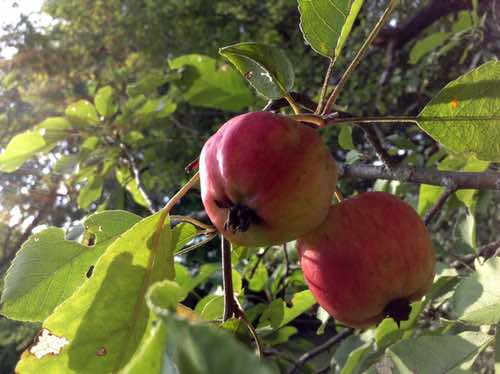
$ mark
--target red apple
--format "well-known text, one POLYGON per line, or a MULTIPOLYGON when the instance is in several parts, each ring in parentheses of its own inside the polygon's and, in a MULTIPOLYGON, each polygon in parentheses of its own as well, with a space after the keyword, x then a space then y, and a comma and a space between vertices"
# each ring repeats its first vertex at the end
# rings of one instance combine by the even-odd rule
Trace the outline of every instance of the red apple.
POLYGON ((326 220, 314 231, 299 239, 298 246, 301 267, 309 287, 319 304, 337 320, 351 327, 362 328, 378 323, 386 316, 392 316, 397 322, 408 319, 410 309, 409 302, 420 299, 429 289, 433 282, 435 259, 429 235, 423 222, 411 206, 391 194, 380 192, 367 192, 332 206, 326 220))
POLYGON ((200 179, 203 204, 212 222, 223 235, 234 244, 249 246, 261 246, 281 243, 296 239, 317 227, 327 216, 336 183, 336 172, 335 163, 328 149, 315 129, 286 117, 268 112, 251 112, 233 118, 224 124, 204 145, 200 158, 200 179))

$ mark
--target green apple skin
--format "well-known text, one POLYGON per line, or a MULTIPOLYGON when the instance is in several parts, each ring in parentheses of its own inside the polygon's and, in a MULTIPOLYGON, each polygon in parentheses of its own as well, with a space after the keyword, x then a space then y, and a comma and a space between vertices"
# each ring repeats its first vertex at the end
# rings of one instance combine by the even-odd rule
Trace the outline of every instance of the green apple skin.
POLYGON ((319 304, 338 321, 355 328, 363 328, 379 323, 387 314, 387 305, 398 300, 414 301, 421 298, 430 288, 434 279, 435 257, 430 237, 423 222, 411 206, 391 194, 380 192, 366 192, 332 206, 325 222, 313 232, 298 240, 297 246, 300 257, 300 264, 309 287, 319 304))
POLYGON ((206 212, 217 229, 233 244, 248 246, 264 246, 278 244, 297 239, 318 226, 326 217, 332 200, 337 178, 335 162, 316 129, 287 117, 268 112, 250 112, 233 118, 227 122, 205 143, 200 156, 200 178, 202 199, 206 212), (235 206, 242 207, 250 212, 249 224, 241 230, 233 229, 227 225, 230 208, 235 206))

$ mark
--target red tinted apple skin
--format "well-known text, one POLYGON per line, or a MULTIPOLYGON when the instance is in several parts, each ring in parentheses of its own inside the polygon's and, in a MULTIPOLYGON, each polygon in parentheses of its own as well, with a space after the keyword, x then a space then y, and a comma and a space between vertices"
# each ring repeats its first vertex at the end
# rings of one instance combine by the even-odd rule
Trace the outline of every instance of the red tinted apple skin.
POLYGON ((267 112, 251 112, 233 118, 224 124, 205 144, 200 156, 200 171, 201 193, 204 206, 212 222, 223 235, 234 244, 249 246, 260 246, 277 244, 296 239, 317 227, 327 216, 336 183, 336 171, 335 162, 316 130, 310 127, 286 117, 267 112), (228 215, 228 205, 242 204, 251 209, 258 219, 251 223, 246 231, 225 230, 224 225, 228 215))
POLYGON ((411 301, 418 300, 429 290, 434 278, 435 257, 430 238, 425 226, 413 208, 393 195, 381 192, 367 192, 332 206, 325 222, 316 230, 298 241, 298 249, 305 278, 311 291, 320 305, 339 321, 351 327, 364 328, 379 322, 386 316, 384 310, 391 301, 406 298, 411 301))

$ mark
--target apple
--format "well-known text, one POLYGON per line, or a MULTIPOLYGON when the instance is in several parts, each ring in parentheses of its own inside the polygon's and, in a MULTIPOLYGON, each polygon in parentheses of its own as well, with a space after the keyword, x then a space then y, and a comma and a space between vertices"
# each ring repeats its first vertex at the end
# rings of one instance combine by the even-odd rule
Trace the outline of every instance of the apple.
POLYGON ((363 328, 376 324, 387 316, 391 317, 398 323, 403 320, 407 320, 411 311, 410 302, 420 299, 430 288, 434 279, 435 257, 430 237, 423 222, 411 206, 391 194, 380 192, 366 192, 332 206, 326 220, 314 231, 299 239, 297 243, 301 267, 308 285, 319 304, 337 320, 348 326, 359 328, 363 328))
POLYGON ((201 152, 199 168, 202 200, 208 216, 219 231, 234 244, 248 246, 266 246, 294 240, 314 229, 326 218, 336 185, 336 165, 328 149, 315 129, 288 117, 268 112, 251 112, 234 117, 224 124, 205 144, 201 152))

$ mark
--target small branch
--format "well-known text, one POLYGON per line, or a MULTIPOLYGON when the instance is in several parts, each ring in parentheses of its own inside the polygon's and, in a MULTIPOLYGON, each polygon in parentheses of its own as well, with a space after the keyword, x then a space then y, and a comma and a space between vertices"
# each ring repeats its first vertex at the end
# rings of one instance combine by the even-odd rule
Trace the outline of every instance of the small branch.
POLYGON ((325 101, 328 88, 329 84, 333 71, 334 66, 336 62, 337 57, 336 55, 334 59, 330 59, 329 65, 326 73, 321 92, 319 101, 316 109, 314 113, 318 115, 322 112, 325 103, 323 102, 325 101))
POLYGON ((497 241, 490 243, 479 248, 478 247, 477 253, 478 251, 478 256, 483 257, 487 259, 499 255, 500 247, 500 240, 497 240, 497 241))
POLYGON ((373 148, 378 157, 388 169, 392 169, 398 163, 396 159, 389 154, 382 145, 380 139, 372 126, 357 126, 362 129, 364 133, 367 140, 373 148))
POLYGON ((263 252, 256 255, 257 256, 257 260, 255 264, 251 270, 249 274, 248 279, 251 279, 254 275, 257 268, 263 258, 271 247, 271 246, 267 247, 266 247, 263 252))
POLYGON ((332 117, 328 115, 322 117, 327 125, 334 125, 348 123, 360 125, 361 124, 371 124, 375 123, 380 124, 411 124, 418 125, 418 123, 429 122, 452 122, 475 121, 496 121, 500 120, 500 116, 461 116, 447 117, 431 116, 427 117, 423 116, 419 117, 413 116, 379 116, 357 117, 332 117))
POLYGON ((276 293, 278 298, 278 294, 279 295, 284 298, 287 285, 287 280, 288 276, 290 273, 290 263, 288 254, 287 249, 287 245, 285 242, 282 247, 283 248, 285 263, 285 272, 281 278, 280 279, 276 287, 276 289, 280 291, 276 293))
POLYGON ((323 115, 327 114, 335 103, 341 91, 353 72, 362 60, 366 53, 369 48, 381 29, 386 23, 388 20, 390 15, 396 6, 398 0, 390 0, 388 5, 382 16, 376 24, 363 44, 351 63, 346 70, 338 83, 335 87, 332 93, 328 99, 326 104, 322 112, 323 115))
POLYGON ((224 295, 224 306, 223 321, 226 321, 234 316, 238 308, 236 303, 234 299, 234 292, 232 280, 231 252, 230 244, 221 234, 221 236, 222 266, 223 283, 224 295))
POLYGON ((150 213, 154 214, 155 212, 152 201, 146 192, 140 178, 140 173, 136 163, 134 157, 125 144, 119 141, 119 145, 126 159, 128 164, 129 170, 132 174, 136 183, 138 189, 140 193, 148 205, 147 208, 150 212, 150 213))
POLYGON ((330 348, 339 343, 348 337, 353 334, 354 330, 352 329, 347 329, 335 335, 320 345, 309 351, 305 353, 300 357, 292 368, 288 373, 291 374, 299 373, 301 368, 305 365, 306 362, 314 358, 325 351, 329 350, 330 348))
POLYGON ((348 177, 372 180, 377 179, 398 180, 404 182, 450 187, 458 189, 483 189, 500 190, 500 173, 490 172, 464 172, 444 171, 427 168, 420 168, 401 165, 389 170, 384 167, 360 163, 356 163, 352 165, 338 164, 338 172, 341 177, 348 177))
POLYGON ((443 192, 436 202, 429 210, 425 215, 423 219, 424 225, 428 226, 437 214, 442 208, 447 200, 456 190, 456 188, 451 187, 447 187, 443 192))

